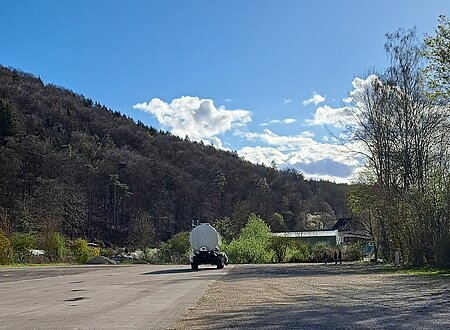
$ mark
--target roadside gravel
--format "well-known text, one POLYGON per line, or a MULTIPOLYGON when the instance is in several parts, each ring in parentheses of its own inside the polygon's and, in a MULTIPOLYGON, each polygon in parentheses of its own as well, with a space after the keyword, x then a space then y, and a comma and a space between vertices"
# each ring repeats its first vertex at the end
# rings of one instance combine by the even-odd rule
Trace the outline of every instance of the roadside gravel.
POLYGON ((386 273, 376 266, 349 265, 291 264, 278 264, 276 265, 238 265, 222 278, 212 284, 201 298, 174 324, 168 329, 232 329, 236 328, 251 329, 261 328, 268 329, 365 329, 388 328, 411 329, 450 329, 450 282, 448 278, 441 277, 411 276, 395 273, 386 273))

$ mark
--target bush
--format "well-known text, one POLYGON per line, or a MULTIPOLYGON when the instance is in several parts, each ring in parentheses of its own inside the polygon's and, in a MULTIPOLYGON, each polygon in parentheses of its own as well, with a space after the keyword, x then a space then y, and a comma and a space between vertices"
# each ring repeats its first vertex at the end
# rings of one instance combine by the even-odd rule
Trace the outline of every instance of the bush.
POLYGON ((267 263, 272 261, 273 257, 273 252, 269 249, 270 237, 270 227, 259 217, 252 213, 248 218, 248 222, 242 229, 238 239, 234 240, 227 246, 225 251, 228 255, 231 262, 236 263, 267 263))
POLYGON ((7 236, 4 231, 0 229, 0 264, 7 264, 11 261, 12 253, 12 245, 10 240, 7 236))
POLYGON ((269 245, 271 250, 273 251, 275 262, 281 262, 286 261, 286 258, 288 250, 293 246, 293 242, 291 238, 275 236, 270 239, 270 241, 269 245))
POLYGON ((362 244, 358 242, 354 242, 356 243, 347 244, 344 249, 342 255, 344 260, 348 261, 352 261, 361 260, 363 257, 362 248, 362 244))
POLYGON ((329 244, 322 242, 318 242, 314 244, 311 249, 311 258, 316 262, 321 262, 325 253, 328 255, 331 255, 330 247, 329 244))
POLYGON ((87 241, 83 239, 79 238, 72 243, 71 250, 74 261, 78 263, 84 263, 94 257, 100 255, 100 248, 95 247, 93 248, 89 247, 87 241))
POLYGON ((287 249, 286 256, 286 261, 289 262, 306 262, 310 261, 311 255, 310 249, 308 245, 306 243, 298 242, 293 242, 289 248, 287 249))
POLYGON ((21 263, 26 263, 30 260, 32 255, 30 250, 35 247, 36 239, 34 235, 30 233, 26 233, 14 232, 12 235, 12 242, 14 257, 16 262, 21 263))
POLYGON ((158 252, 158 256, 159 262, 164 263, 175 263, 182 264, 190 262, 190 251, 191 249, 189 241, 190 232, 180 232, 174 236, 166 242, 161 242, 160 248, 158 252))
POLYGON ((57 232, 51 232, 41 235, 41 240, 40 244, 42 249, 45 250, 45 256, 47 256, 50 262, 56 262, 62 259, 66 249, 65 245, 65 241, 63 236, 57 232))

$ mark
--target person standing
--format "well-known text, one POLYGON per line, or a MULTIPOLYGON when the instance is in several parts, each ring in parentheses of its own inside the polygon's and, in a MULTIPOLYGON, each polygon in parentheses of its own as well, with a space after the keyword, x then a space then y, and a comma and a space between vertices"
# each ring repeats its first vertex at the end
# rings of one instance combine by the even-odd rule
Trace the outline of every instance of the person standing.
POLYGON ((338 255, 339 264, 342 264, 342 253, 340 249, 338 255))
POLYGON ((335 249, 334 256, 334 261, 335 265, 337 265, 338 257, 337 251, 335 249))
POLYGON ((328 259, 328 254, 326 251, 323 256, 323 264, 326 265, 327 265, 328 259))

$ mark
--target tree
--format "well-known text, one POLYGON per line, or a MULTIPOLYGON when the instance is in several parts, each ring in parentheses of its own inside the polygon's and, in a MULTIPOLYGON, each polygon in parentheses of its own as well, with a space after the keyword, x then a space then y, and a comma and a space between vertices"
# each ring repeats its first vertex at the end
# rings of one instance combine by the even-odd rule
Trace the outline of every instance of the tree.
POLYGON ((93 250, 88 246, 88 242, 81 238, 77 238, 72 244, 70 248, 75 262, 80 263, 84 263, 90 259, 95 256, 94 255, 93 250))
POLYGON ((14 254, 18 263, 24 263, 28 262, 31 256, 31 251, 29 251, 35 247, 36 239, 34 235, 30 233, 24 233, 14 232, 12 235, 12 242, 14 254))
POLYGON ((48 257, 51 262, 55 262, 59 261, 63 257, 65 250, 65 242, 64 238, 60 233, 56 232, 46 232, 41 235, 40 242, 41 247, 45 252, 46 257, 48 257))
POLYGON ((0 229, 0 264, 6 264, 10 262, 12 253, 12 245, 9 238, 8 237, 2 229, 0 229))
POLYGON ((129 232, 128 236, 129 242, 135 247, 143 249, 147 247, 155 246, 155 231, 152 219, 147 212, 142 212, 144 213, 139 213, 133 217, 129 225, 129 232))
POLYGON ((450 100, 450 19, 440 14, 437 27, 435 30, 435 36, 426 36, 424 40, 426 47, 423 54, 428 61, 428 63, 424 70, 426 81, 430 90, 430 96, 439 100, 450 100))
POLYGON ((450 140, 449 121, 450 109, 436 104, 427 98, 421 70, 421 59, 422 49, 415 38, 415 30, 400 30, 387 36, 385 49, 391 64, 383 75, 370 75, 364 87, 352 96, 355 102, 355 125, 352 131, 353 138, 364 145, 367 158, 367 164, 372 180, 366 183, 373 186, 365 190, 354 191, 350 196, 352 205, 373 227, 372 234, 377 234, 384 259, 392 260, 394 250, 399 250, 406 262, 417 265, 438 263, 442 260, 443 242, 447 239, 449 230, 448 201, 443 203, 439 202, 448 190, 449 180, 450 140), (371 213, 374 205, 367 200, 367 195, 376 200, 375 214, 371 213))
POLYGON ((223 242, 224 243, 232 242, 230 241, 236 236, 234 231, 233 230, 233 225, 231 220, 228 216, 223 218, 215 221, 213 225, 216 230, 220 235, 223 242))
POLYGON ((275 236, 270 239, 270 243, 269 244, 270 248, 274 253, 275 261, 277 262, 281 262, 285 261, 287 253, 289 248, 293 246, 291 238, 285 237, 275 236))
POLYGON ((238 238, 229 244, 226 251, 231 261, 237 263, 266 263, 272 261, 272 255, 269 247, 270 239, 270 227, 258 216, 252 213, 248 218, 247 224, 242 229, 238 238))
POLYGON ((13 136, 18 132, 18 126, 19 126, 16 112, 12 104, 9 100, 0 99, 0 139, 13 136))
POLYGON ((360 220, 364 228, 370 236, 374 247, 374 256, 375 260, 378 260, 378 255, 380 242, 386 242, 387 240, 386 233, 381 230, 384 227, 383 218, 381 211, 379 195, 375 192, 376 186, 374 184, 357 184, 352 186, 347 193, 348 204, 353 216, 360 220))

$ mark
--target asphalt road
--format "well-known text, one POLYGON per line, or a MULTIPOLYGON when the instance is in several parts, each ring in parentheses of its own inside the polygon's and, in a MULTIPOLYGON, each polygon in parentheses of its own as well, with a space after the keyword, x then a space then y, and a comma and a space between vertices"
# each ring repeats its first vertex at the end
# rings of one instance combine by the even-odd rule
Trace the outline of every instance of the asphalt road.
POLYGON ((211 283, 221 278, 227 271, 228 267, 223 270, 204 267, 195 273, 187 266, 132 265, 134 266, 87 266, 53 267, 9 268, 0 269, 0 329, 165 329, 193 304, 211 283))

